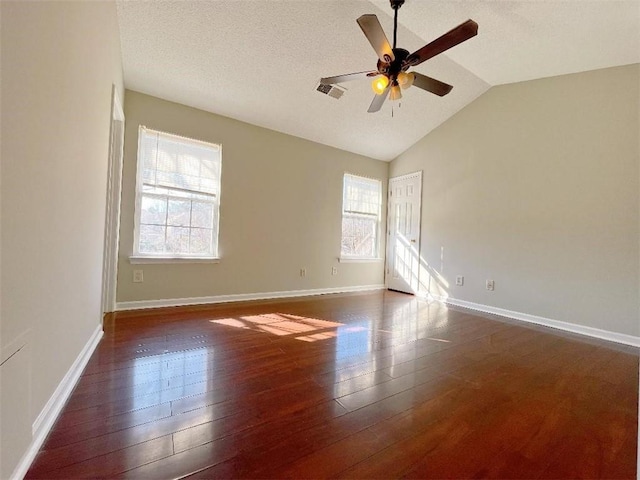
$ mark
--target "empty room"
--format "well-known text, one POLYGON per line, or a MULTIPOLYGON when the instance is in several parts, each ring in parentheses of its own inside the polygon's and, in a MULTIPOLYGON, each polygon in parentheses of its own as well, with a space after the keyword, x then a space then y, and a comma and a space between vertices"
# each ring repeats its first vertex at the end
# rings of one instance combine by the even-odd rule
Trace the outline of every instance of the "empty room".
POLYGON ((639 479, 640 237, 640 4, 638 0, 478 1, 412 0, 126 0, 28 1, 0 0, 0 479, 106 478, 163 479, 264 478, 368 478, 639 479))

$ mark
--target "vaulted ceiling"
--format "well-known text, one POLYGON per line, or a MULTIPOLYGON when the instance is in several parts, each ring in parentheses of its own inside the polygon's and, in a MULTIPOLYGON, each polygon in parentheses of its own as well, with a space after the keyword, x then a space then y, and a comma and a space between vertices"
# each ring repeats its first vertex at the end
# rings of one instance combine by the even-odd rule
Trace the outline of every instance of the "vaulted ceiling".
POLYGON ((477 36, 416 67, 416 71, 454 85, 452 92, 441 98, 414 87, 405 91, 401 102, 387 101, 379 113, 366 113, 374 94, 367 79, 341 84, 347 90, 339 100, 316 91, 320 77, 375 69, 377 57, 355 20, 365 13, 375 13, 391 41, 393 29, 393 13, 388 0, 220 0, 200 1, 183 0, 177 1, 121 1, 117 2, 125 80, 127 88, 380 160, 391 160, 486 91, 490 86, 640 62, 640 0, 623 0, 488 1, 408 0, 399 11, 398 46, 412 52, 469 18, 480 24, 477 36))

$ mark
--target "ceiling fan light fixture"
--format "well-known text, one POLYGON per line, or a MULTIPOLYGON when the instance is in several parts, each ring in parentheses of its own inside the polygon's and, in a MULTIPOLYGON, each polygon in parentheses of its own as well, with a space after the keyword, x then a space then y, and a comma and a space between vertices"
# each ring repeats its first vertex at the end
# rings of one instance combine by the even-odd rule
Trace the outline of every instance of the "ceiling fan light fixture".
POLYGON ((372 88, 374 92, 378 95, 380 95, 384 93, 387 88, 389 84, 389 79, 385 75, 382 75, 375 77, 372 83, 372 88))
POLYGON ((398 83, 402 89, 406 89, 412 86, 414 82, 415 78, 415 74, 412 72, 408 73, 404 72, 400 72, 398 75, 397 79, 398 83))
POLYGON ((394 84, 391 88, 389 99, 393 101, 398 100, 402 98, 401 88, 398 84, 394 84))

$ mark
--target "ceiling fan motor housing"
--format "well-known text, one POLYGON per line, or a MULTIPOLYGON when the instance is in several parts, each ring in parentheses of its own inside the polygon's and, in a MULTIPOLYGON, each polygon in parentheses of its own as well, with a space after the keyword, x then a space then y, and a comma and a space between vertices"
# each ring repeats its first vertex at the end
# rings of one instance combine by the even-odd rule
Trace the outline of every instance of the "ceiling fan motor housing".
POLYGON ((389 57, 385 57, 390 61, 384 62, 378 59, 377 68, 379 73, 388 77, 391 82, 395 82, 399 73, 402 71, 406 71, 411 65, 405 62, 410 53, 406 50, 401 48, 393 48, 392 50, 395 58, 392 62, 389 57))

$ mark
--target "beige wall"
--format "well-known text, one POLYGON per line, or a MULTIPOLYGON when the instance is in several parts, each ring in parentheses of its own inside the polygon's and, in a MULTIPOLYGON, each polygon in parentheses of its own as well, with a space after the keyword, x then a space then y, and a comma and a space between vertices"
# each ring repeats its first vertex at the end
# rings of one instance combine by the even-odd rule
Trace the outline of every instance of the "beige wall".
POLYGON ((15 2, 1 1, 1 108, 2 113, 1 136, 1 207, 1 277, 0 344, 4 357, 24 338, 28 345, 10 358, 0 369, 1 395, 0 478, 8 478, 31 442, 32 424, 47 402, 101 321, 101 285, 107 165, 112 87, 114 82, 123 95, 119 37, 115 4, 111 2, 15 2))
POLYGON ((117 302, 197 297, 346 287, 384 283, 384 266, 382 262, 365 264, 339 263, 341 227, 342 181, 344 172, 379 178, 386 190, 388 163, 371 159, 135 92, 127 91, 125 103, 126 131, 117 302), (128 258, 133 248, 133 238, 137 137, 139 125, 172 133, 223 144, 220 234, 219 239, 221 260, 219 264, 173 264, 131 265, 128 258), (144 271, 144 283, 132 283, 134 268, 144 271), (308 271, 305 278, 300 277, 299 270, 304 267, 308 271), (338 274, 332 277, 330 269, 338 267, 338 274))
POLYGON ((424 170, 421 257, 445 279, 441 288, 433 278, 422 278, 424 285, 460 300, 631 335, 640 336, 639 303, 639 65, 634 65, 494 87, 392 162, 389 176, 424 170), (465 286, 455 287, 455 275, 465 275, 465 286), (485 279, 495 280, 495 292, 485 290, 485 279))

